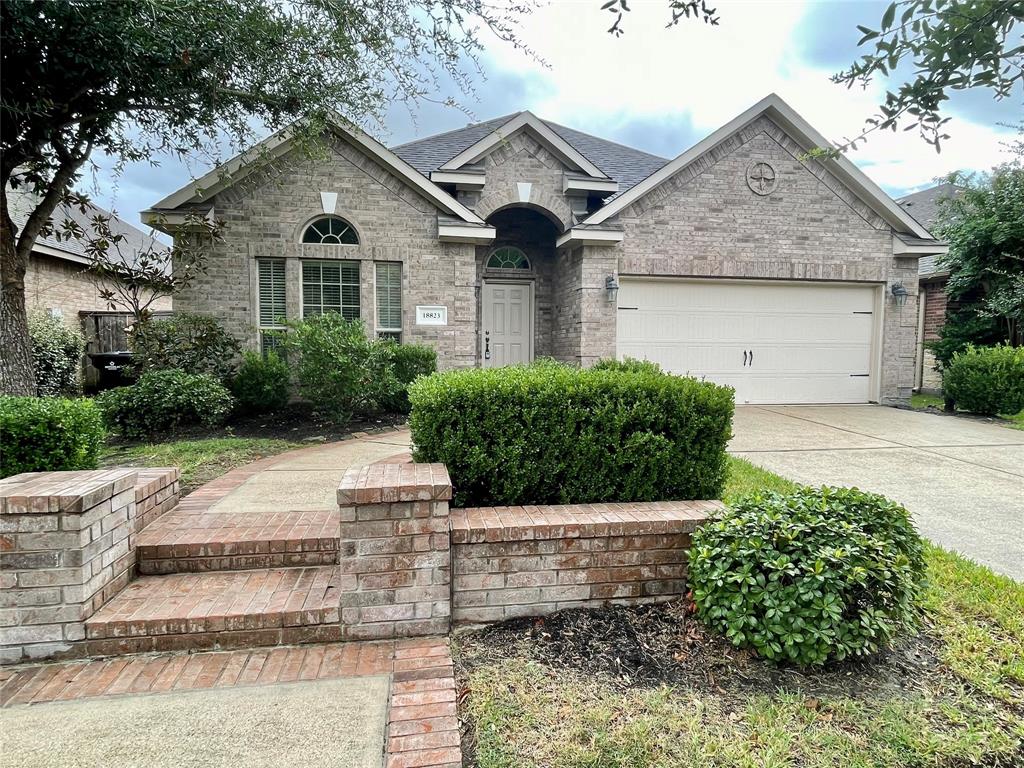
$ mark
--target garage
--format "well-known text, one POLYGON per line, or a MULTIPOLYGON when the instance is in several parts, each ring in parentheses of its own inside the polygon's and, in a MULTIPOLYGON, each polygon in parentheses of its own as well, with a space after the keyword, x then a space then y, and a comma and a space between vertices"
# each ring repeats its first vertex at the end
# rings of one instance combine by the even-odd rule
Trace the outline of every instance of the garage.
POLYGON ((878 286, 867 284, 804 283, 743 280, 622 278, 618 295, 617 358, 632 357, 656 362, 669 372, 703 378, 735 388, 737 404, 863 403, 875 400, 875 347, 878 286))

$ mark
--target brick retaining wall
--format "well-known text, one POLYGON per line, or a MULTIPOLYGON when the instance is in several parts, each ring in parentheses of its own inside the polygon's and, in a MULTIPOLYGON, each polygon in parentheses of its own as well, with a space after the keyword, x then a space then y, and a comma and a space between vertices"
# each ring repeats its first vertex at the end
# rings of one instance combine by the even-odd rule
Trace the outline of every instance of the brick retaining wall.
POLYGON ((686 553, 690 545, 690 533, 722 503, 709 501, 664 502, 467 509, 451 511, 453 589, 452 618, 455 622, 481 623, 548 613, 573 607, 595 607, 605 602, 636 604, 670 599, 686 592, 686 553))
POLYGON ((91 471, 27 473, 0 480, 0 663, 64 654, 85 637, 84 621, 131 580, 135 570, 134 538, 144 521, 154 518, 176 502, 179 473, 176 468, 146 470, 122 469, 91 471))

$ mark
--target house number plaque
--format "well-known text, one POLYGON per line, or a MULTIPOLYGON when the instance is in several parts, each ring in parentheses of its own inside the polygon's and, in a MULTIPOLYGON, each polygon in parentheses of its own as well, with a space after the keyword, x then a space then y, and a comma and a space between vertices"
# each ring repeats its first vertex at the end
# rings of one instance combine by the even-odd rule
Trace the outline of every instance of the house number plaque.
POLYGON ((446 306, 416 306, 416 325, 441 326, 446 326, 448 323, 448 310, 446 306))

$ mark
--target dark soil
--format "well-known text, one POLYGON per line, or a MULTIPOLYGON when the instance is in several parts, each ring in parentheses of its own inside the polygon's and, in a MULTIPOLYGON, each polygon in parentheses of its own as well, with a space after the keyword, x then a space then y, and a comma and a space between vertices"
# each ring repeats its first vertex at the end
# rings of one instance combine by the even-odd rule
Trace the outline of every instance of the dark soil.
POLYGON ((687 604, 681 601, 634 607, 612 606, 599 609, 569 609, 543 618, 515 619, 458 635, 458 662, 463 672, 498 659, 514 657, 530 658, 551 668, 569 670, 585 676, 597 676, 619 687, 650 687, 669 684, 743 700, 753 692, 799 691, 807 696, 876 694, 918 689, 929 678, 940 671, 935 639, 923 633, 867 660, 846 661, 811 670, 774 665, 745 650, 734 648, 722 637, 710 631, 691 613, 687 604))

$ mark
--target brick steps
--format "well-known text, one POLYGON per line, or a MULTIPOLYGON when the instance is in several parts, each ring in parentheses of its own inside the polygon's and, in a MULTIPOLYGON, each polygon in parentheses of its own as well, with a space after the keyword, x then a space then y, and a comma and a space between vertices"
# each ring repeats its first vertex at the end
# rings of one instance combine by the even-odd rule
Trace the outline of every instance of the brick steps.
POLYGON ((165 514, 139 534, 136 543, 139 573, 146 575, 332 565, 337 562, 340 522, 338 510, 286 511, 271 513, 218 513, 206 511, 192 511, 186 506, 165 514))
POLYGON ((160 576, 143 576, 129 585, 85 622, 85 653, 98 656, 161 651, 223 649, 285 644, 336 641, 340 639, 339 611, 342 575, 336 565, 201 573, 179 573, 160 576))

